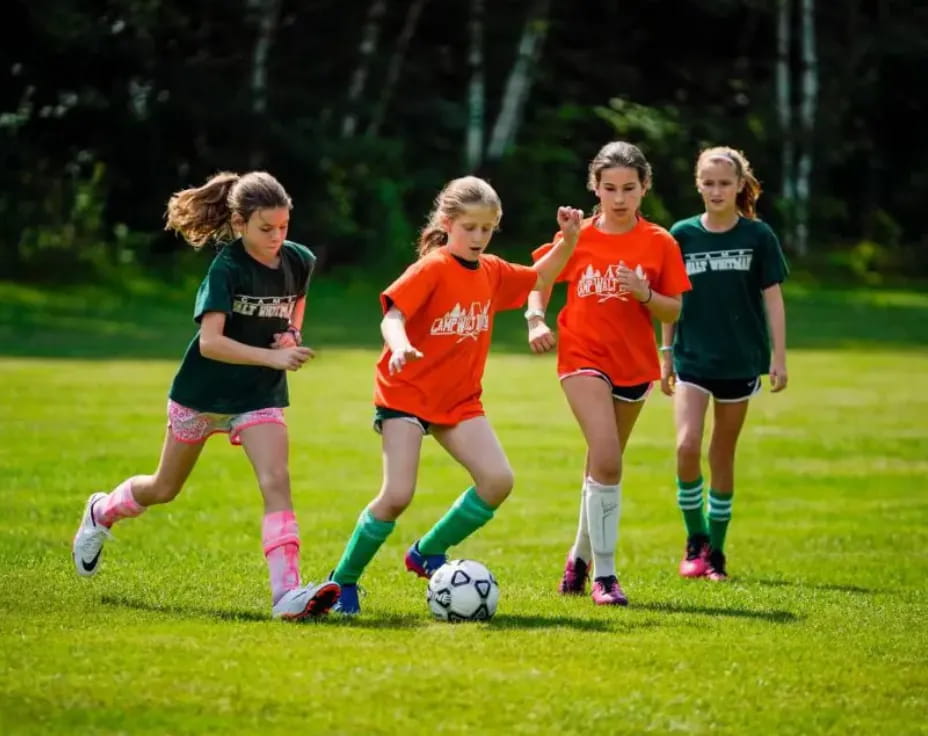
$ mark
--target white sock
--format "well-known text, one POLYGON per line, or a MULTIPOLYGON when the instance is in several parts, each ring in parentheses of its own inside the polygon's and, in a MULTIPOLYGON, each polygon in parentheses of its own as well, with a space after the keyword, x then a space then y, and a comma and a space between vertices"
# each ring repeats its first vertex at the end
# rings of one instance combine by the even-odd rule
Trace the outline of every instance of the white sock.
POLYGON ((587 499, 588 491, 586 479, 584 481, 580 495, 580 507, 577 532, 570 554, 571 559, 579 558, 589 565, 592 558, 592 551, 589 532, 587 513, 587 499))
POLYGON ((594 577, 598 578, 616 575, 615 554, 618 538, 618 527, 621 509, 621 484, 611 485, 601 484, 589 476, 586 485, 587 490, 586 499, 588 528, 594 564, 594 577))

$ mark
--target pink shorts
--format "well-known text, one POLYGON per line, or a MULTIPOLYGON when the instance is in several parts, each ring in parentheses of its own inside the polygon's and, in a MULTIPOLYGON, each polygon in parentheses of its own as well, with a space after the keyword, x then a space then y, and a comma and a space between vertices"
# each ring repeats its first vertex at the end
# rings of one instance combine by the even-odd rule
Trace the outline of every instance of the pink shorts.
POLYGON ((173 437, 178 441, 189 444, 197 444, 203 442, 212 434, 222 432, 229 434, 230 444, 241 445, 240 433, 245 429, 255 425, 272 423, 286 426, 283 410, 277 407, 265 408, 238 414, 224 414, 200 412, 169 400, 167 409, 168 417, 168 426, 173 437))

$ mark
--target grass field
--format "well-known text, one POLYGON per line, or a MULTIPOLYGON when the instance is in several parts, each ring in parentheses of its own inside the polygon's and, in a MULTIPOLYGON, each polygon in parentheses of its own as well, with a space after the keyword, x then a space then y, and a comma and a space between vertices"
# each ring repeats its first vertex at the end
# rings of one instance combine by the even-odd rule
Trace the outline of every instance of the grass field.
MULTIPOLYGON (((499 615, 489 624, 451 626, 428 620, 423 583, 402 570, 403 549, 427 528, 468 483, 463 471, 427 442, 416 500, 364 577, 363 616, 294 626, 271 621, 260 535, 261 500, 242 452, 214 437, 180 499, 116 527, 97 578, 77 579, 70 561, 70 541, 88 493, 153 468, 162 439, 165 391, 189 334, 189 294, 48 292, 0 284, 0 574, 0 734, 338 733, 342 734, 545 733, 928 733, 928 554, 928 398, 921 384, 928 373, 927 296, 911 292, 827 292, 795 287, 787 296, 793 343, 790 390, 754 400, 740 450, 736 501, 729 539, 730 585, 680 580, 675 572, 684 537, 673 491, 673 442, 669 401, 651 396, 626 456, 619 570, 632 605, 620 610, 596 609, 588 598, 562 599, 554 591, 575 523, 583 445, 553 376, 553 361, 521 353, 518 314, 505 319, 487 370, 485 404, 516 472, 516 491, 491 524, 454 552, 486 562, 501 582, 499 615)), ((304 544, 304 576, 320 578, 333 566, 360 510, 379 486, 379 443, 369 426, 376 311, 362 287, 323 290, 309 316, 320 358, 291 380, 291 473, 304 544)))

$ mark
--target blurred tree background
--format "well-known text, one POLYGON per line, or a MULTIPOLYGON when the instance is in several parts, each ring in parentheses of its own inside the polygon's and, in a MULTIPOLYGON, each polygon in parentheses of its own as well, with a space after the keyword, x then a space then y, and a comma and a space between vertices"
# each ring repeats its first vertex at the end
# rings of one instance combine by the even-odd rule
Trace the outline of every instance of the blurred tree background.
POLYGON ((778 230, 797 267, 824 278, 864 280, 928 276, 928 243, 920 220, 928 194, 928 147, 922 134, 928 109, 928 4, 906 0, 638 0, 355 0, 18 0, 8 3, 0 79, 0 277, 19 280, 102 280, 139 272, 168 277, 203 269, 183 243, 161 231, 163 206, 172 191, 200 183, 214 171, 266 168, 280 178, 295 200, 291 237, 317 250, 326 268, 392 272, 413 258, 412 244, 437 191, 446 180, 472 171, 490 179, 504 198, 505 218, 493 248, 521 261, 553 231, 555 205, 593 206, 585 187, 587 162, 604 142, 621 137, 641 145, 656 169, 645 213, 665 226, 699 210, 691 169, 699 147, 723 143, 745 150, 765 188, 759 213, 778 230))

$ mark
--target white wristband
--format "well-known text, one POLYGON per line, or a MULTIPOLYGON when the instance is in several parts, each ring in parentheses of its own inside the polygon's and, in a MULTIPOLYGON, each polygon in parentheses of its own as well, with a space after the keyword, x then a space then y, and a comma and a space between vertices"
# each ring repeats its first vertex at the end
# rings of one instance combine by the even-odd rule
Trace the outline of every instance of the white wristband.
POLYGON ((526 320, 530 320, 534 318, 539 318, 544 320, 545 316, 545 311, 540 309, 534 308, 528 308, 524 313, 524 317, 526 320))
POLYGON ((673 347, 671 346, 661 346, 657 349, 662 353, 671 352, 673 351, 673 347))

